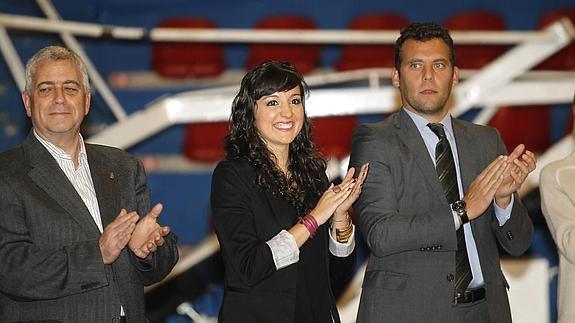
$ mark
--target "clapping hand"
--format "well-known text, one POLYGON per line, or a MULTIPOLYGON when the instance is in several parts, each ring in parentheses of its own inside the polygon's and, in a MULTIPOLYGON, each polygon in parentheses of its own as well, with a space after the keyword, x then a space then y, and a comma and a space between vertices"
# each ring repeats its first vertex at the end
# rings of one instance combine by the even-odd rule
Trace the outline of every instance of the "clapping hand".
POLYGON ((164 237, 170 233, 170 228, 166 226, 160 226, 157 220, 163 208, 162 204, 157 203, 146 216, 140 219, 136 225, 131 238, 128 244, 131 251, 140 258, 145 258, 155 251, 165 243, 164 237))
POLYGON ((342 211, 340 215, 345 216, 346 211, 350 208, 353 203, 358 197, 361 191, 361 188, 367 174, 368 165, 366 164, 362 166, 360 173, 357 178, 353 178, 355 171, 354 167, 349 169, 343 181, 338 185, 331 184, 329 188, 325 191, 315 207, 311 212, 319 225, 325 223, 334 213, 342 211))
POLYGON ((505 174, 509 167, 508 158, 507 156, 499 156, 486 167, 473 181, 470 185, 463 199, 466 203, 467 207, 467 214, 469 219, 472 220, 478 217, 493 203, 493 199, 497 191, 503 182, 505 174))
POLYGON ((358 198, 362 190, 362 186, 365 179, 367 175, 369 164, 366 163, 362 166, 358 175, 354 180, 353 176, 356 170, 353 167, 349 169, 342 183, 343 184, 347 182, 353 182, 356 184, 351 188, 351 192, 349 195, 336 209, 334 213, 335 217, 341 216, 345 216, 345 213, 350 209, 352 205, 358 198))
POLYGON ((99 240, 99 246, 104 264, 110 264, 114 262, 131 239, 139 217, 136 212, 132 212, 128 213, 125 209, 122 209, 117 217, 110 224, 105 227, 99 240))
POLYGON ((524 145, 520 143, 512 152, 509 156, 508 161, 510 165, 501 184, 495 194, 496 202, 500 207, 506 207, 509 203, 511 199, 511 195, 520 188, 530 172, 532 172, 536 167, 536 158, 533 152, 526 150, 524 145))
MULTIPOLYGON (((356 185, 355 181, 350 180, 337 185, 331 184, 327 190, 323 194, 313 210, 309 213, 313 215, 313 216, 319 225, 321 225, 327 221, 332 215, 335 211, 338 206, 349 197, 352 192, 352 188, 356 185)), ((353 170, 349 170, 352 172, 353 176, 353 170)))

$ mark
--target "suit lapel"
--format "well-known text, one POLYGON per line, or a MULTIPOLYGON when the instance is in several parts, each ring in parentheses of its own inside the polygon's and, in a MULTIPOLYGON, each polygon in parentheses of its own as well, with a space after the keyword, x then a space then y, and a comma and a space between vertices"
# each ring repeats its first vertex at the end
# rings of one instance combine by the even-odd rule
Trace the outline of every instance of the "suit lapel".
POLYGON ((429 154, 419 131, 413 121, 406 112, 402 109, 396 116, 394 123, 398 130, 398 134, 399 138, 404 144, 413 156, 415 162, 419 167, 423 176, 439 199, 447 201, 440 183, 438 179, 434 164, 429 154))
POLYGON ((268 207, 271 211, 273 218, 280 228, 288 230, 290 228, 294 225, 296 216, 294 213, 294 208, 289 205, 283 198, 274 196, 271 192, 260 189, 254 182, 256 177, 255 171, 245 159, 241 165, 241 172, 242 176, 245 176, 245 180, 253 184, 253 189, 257 191, 266 202, 268 207))
POLYGON ((99 230, 83 201, 56 161, 31 132, 22 145, 31 168, 28 174, 32 181, 57 203, 73 218, 77 221, 82 228, 89 234, 100 235, 99 230))
POLYGON ((119 198, 120 194, 117 183, 118 174, 113 166, 106 157, 106 156, 102 154, 92 145, 86 143, 86 149, 91 175, 99 206, 102 223, 104 228, 115 219, 120 210, 120 203, 119 198))
POLYGON ((476 144, 473 144, 474 138, 469 133, 463 123, 456 119, 452 119, 452 125, 457 146, 459 165, 464 193, 476 176, 479 165, 477 157, 478 155, 477 150, 480 146, 476 144))

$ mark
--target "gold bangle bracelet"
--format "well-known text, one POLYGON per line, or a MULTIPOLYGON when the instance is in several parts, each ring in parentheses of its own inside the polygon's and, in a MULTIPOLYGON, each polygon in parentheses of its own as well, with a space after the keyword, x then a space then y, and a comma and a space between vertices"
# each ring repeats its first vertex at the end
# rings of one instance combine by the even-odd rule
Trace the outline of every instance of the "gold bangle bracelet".
POLYGON ((340 243, 347 243, 349 240, 349 236, 347 237, 337 237, 337 241, 340 243))
POLYGON ((341 239, 346 239, 350 237, 352 232, 349 232, 344 234, 337 233, 339 234, 336 234, 336 238, 341 239))
POLYGON ((346 228, 344 229, 337 229, 337 228, 335 229, 337 234, 342 234, 351 233, 353 229, 353 228, 351 225, 346 228))
POLYGON ((335 236, 337 242, 342 243, 347 243, 353 231, 353 227, 351 217, 350 217, 348 212, 346 212, 346 216, 344 220, 334 220, 333 216, 330 224, 330 227, 335 236), (347 226, 343 229, 335 228, 334 224, 338 222, 347 222, 347 226))
POLYGON ((336 235, 336 240, 341 243, 347 243, 350 237, 353 232, 353 226, 350 224, 347 228, 343 229, 335 229, 336 235))

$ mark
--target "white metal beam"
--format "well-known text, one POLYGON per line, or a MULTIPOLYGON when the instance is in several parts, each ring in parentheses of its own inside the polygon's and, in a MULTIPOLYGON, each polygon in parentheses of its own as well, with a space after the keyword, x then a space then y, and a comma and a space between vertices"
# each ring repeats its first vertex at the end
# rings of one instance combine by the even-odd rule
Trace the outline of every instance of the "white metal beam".
MULTIPOLYGON (((145 109, 132 114, 124 121, 116 123, 87 140, 91 142, 115 146, 125 149, 174 124, 217 121, 228 121, 230 113, 231 103, 235 94, 229 87, 221 94, 213 90, 206 92, 185 92, 155 101, 145 109)), ((306 105, 308 115, 312 117, 385 113, 395 111, 400 105, 400 100, 396 89, 391 86, 376 88, 361 88, 314 89, 306 105)), ((491 105, 525 105, 543 103, 564 103, 572 101, 572 92, 575 87, 575 79, 554 81, 522 81, 509 84, 495 92, 483 103, 491 105)))
POLYGON ((569 79, 562 79, 543 81, 516 81, 505 85, 495 90, 488 96, 482 99, 478 104, 481 105, 528 105, 551 104, 568 104, 572 102, 573 98, 573 92, 575 88, 575 78, 569 79))
MULTIPOLYGON (((146 39, 154 41, 236 43, 302 43, 325 44, 376 44, 380 43, 393 44, 397 38, 400 31, 338 30, 322 30, 232 29, 219 28, 215 29, 189 28, 155 28, 150 30, 139 27, 124 27, 67 21, 55 22, 41 18, 8 14, 0 14, 0 24, 10 28, 56 33, 67 32, 79 36, 99 38, 100 37, 111 37, 117 39, 133 40, 146 39)), ((541 31, 452 31, 451 35, 457 44, 513 44, 538 39, 545 36, 541 31)))
POLYGON ((510 82, 570 43, 575 37, 575 29, 570 20, 564 18, 554 23, 544 30, 547 37, 543 37, 520 44, 509 50, 461 84, 460 84, 456 93, 456 104, 452 111, 453 116, 458 116, 462 114, 472 107, 487 100, 495 92, 503 87, 510 82))
POLYGON ((22 63, 5 28, 0 25, 0 49, 17 86, 21 93, 24 89, 25 85, 24 68, 22 63))

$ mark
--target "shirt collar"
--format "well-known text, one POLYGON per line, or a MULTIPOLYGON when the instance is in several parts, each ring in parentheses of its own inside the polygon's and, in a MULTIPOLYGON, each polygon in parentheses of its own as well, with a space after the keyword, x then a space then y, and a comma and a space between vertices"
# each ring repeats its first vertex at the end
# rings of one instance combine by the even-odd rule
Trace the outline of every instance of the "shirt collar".
MULTIPOLYGON (((427 126, 430 122, 426 119, 419 115, 403 107, 402 109, 409 115, 415 124, 417 128, 420 133, 432 132, 427 126)), ((447 113, 446 115, 440 122, 444 127, 445 132, 448 133, 448 137, 454 138, 451 114, 447 113)))
MULTIPOLYGON (((39 141, 50 153, 54 158, 65 159, 71 159, 71 156, 59 147, 56 145, 38 135, 35 129, 33 129, 33 134, 39 141)), ((78 133, 79 139, 79 148, 80 148, 78 157, 78 161, 84 160, 87 156, 84 141, 82 135, 78 133)))

